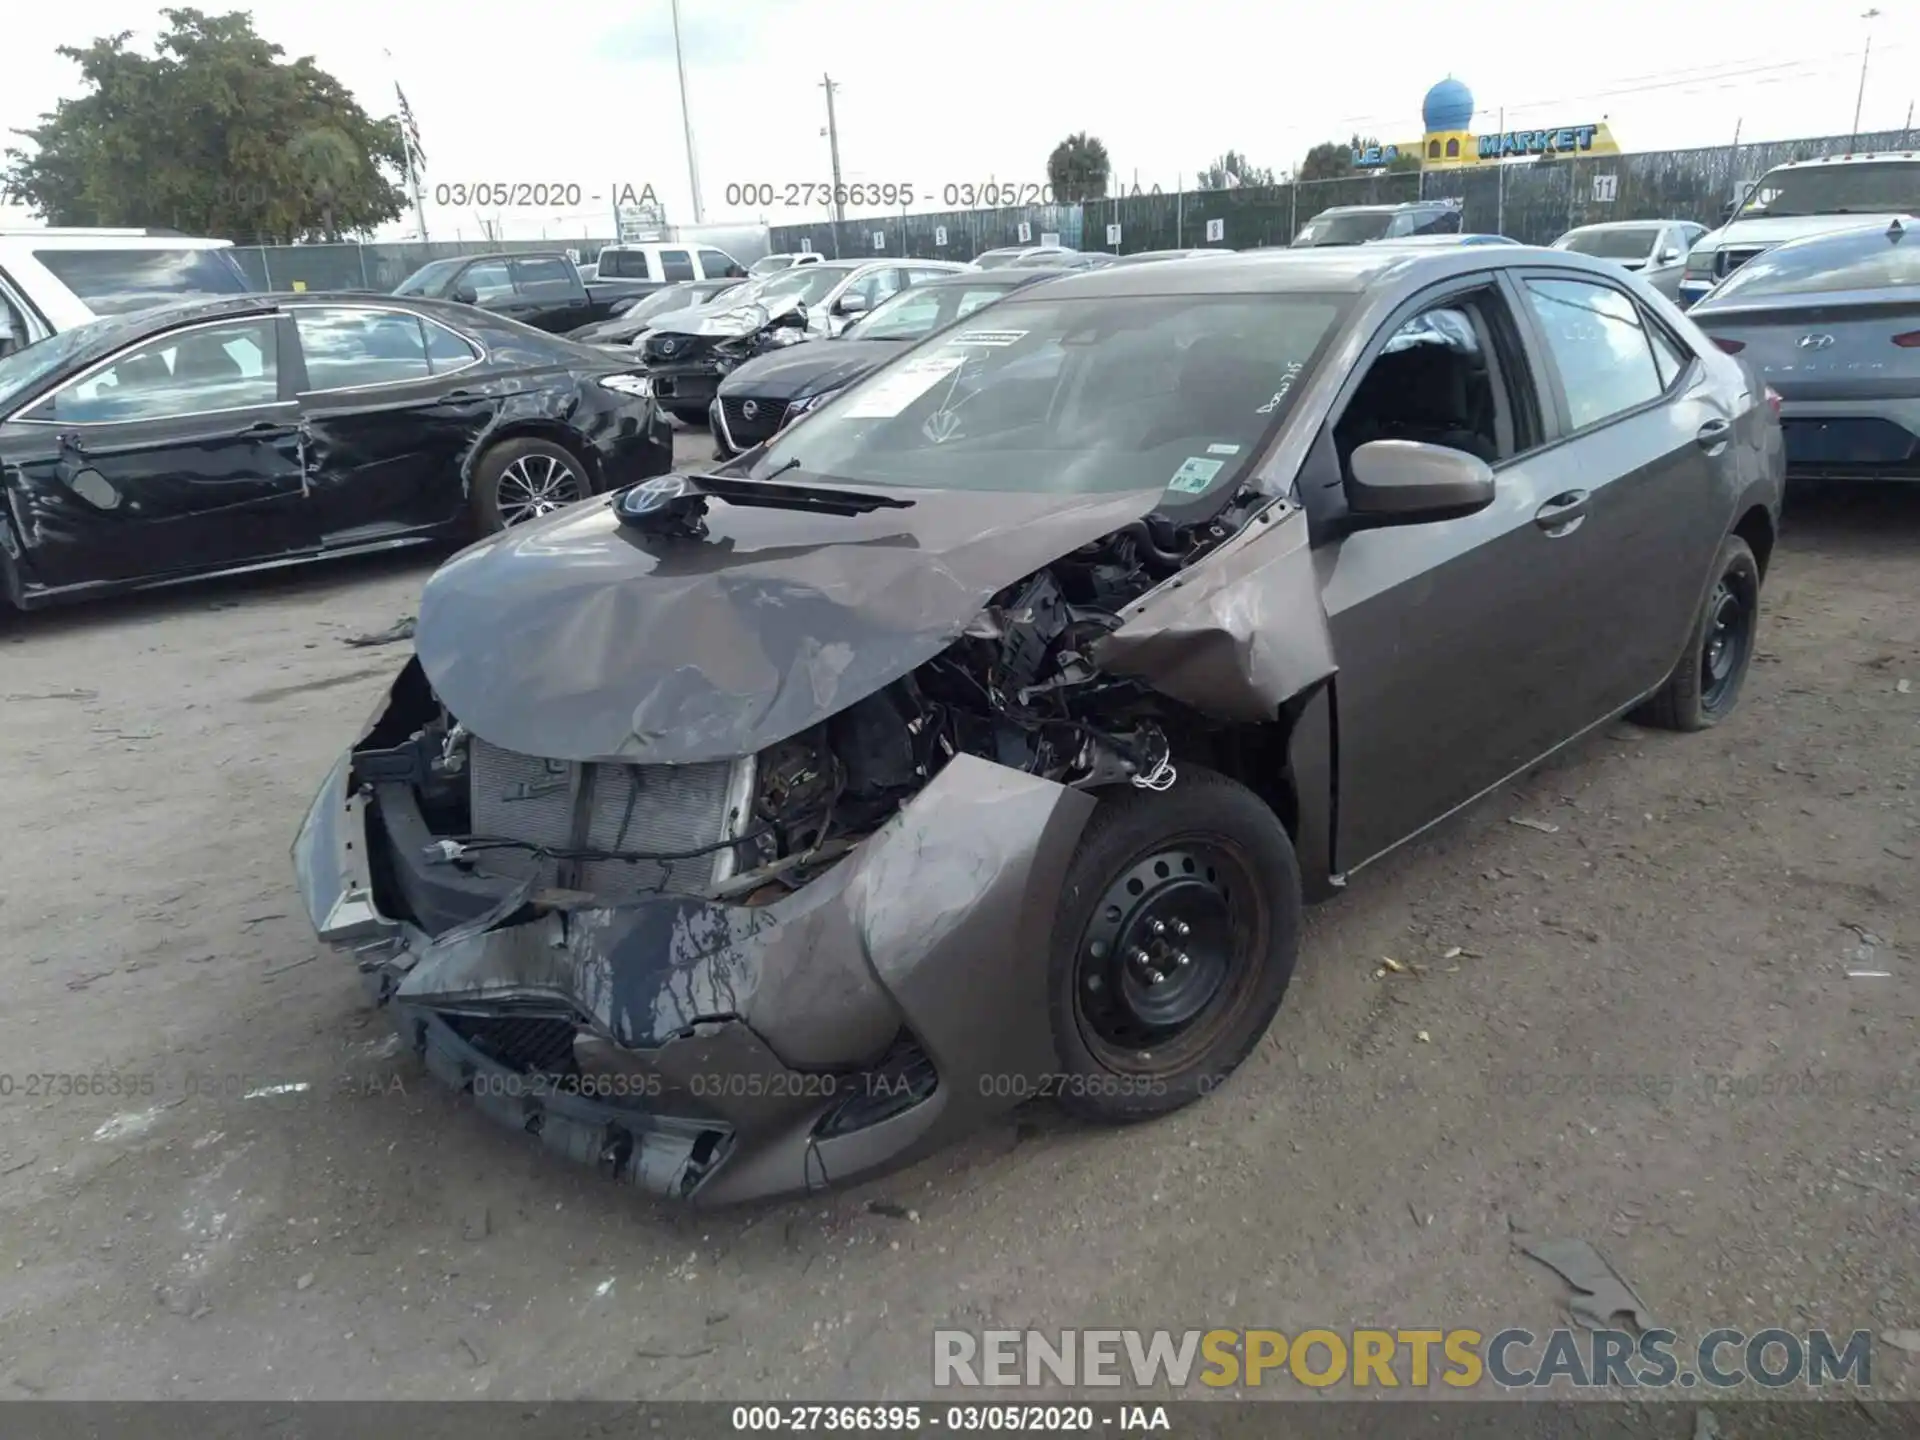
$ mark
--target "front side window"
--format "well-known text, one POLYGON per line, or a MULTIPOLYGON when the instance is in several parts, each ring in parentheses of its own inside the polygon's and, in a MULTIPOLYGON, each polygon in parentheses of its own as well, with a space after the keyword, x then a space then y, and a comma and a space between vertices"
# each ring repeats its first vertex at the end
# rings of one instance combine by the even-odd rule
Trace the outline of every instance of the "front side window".
POLYGON ((513 261, 511 267, 517 289, 523 293, 541 295, 571 291, 575 286, 576 274, 566 262, 557 258, 538 258, 513 261))
POLYGON ((164 419, 274 404, 279 399, 274 320, 270 317, 188 329, 147 341, 58 390, 37 408, 32 418, 86 424, 164 419))
POLYGON ((1624 294, 1609 287, 1579 280, 1529 279, 1524 284, 1531 308, 1540 324, 1561 377, 1574 430, 1583 429, 1655 399, 1665 391, 1639 311, 1624 294))
POLYGON ((476 303, 484 304, 510 296, 513 292, 513 281, 506 261, 480 261, 470 266, 462 273, 458 284, 473 291, 476 303))
POLYGON ((1920 212, 1920 161, 1866 161, 1837 163, 1771 171, 1761 179, 1737 214, 1740 219, 1802 215, 1859 214, 1908 214, 1920 212))
POLYGON ((659 254, 662 269, 661 278, 669 282, 691 281, 697 278, 689 251, 682 249, 662 249, 659 254))
POLYGON ((699 253, 700 266, 705 277, 710 279, 729 276, 737 267, 736 262, 722 252, 711 249, 702 249, 699 253))
POLYGON ((103 316, 135 312, 189 296, 249 294, 254 288, 228 249, 36 249, 33 256, 95 314, 103 316))
POLYGON ((405 312, 368 309, 299 307, 292 311, 305 360, 309 391, 325 391, 421 380, 432 374, 422 324, 418 318, 405 312))
POLYGON ((1335 429, 1334 438, 1344 468, 1357 447, 1378 440, 1409 440, 1464 451, 1492 464, 1511 457, 1517 444, 1510 418, 1512 406, 1504 400, 1481 330, 1495 301, 1489 292, 1479 292, 1422 312, 1396 328, 1355 389, 1335 429))
POLYGON ((1726 279, 1713 294, 1716 302, 1737 298, 1744 301, 1775 295, 1920 287, 1920 233, 1908 232, 1892 239, 1888 228, 1875 227, 1773 248, 1747 262, 1726 279))
POLYGON ((434 295, 453 279, 463 262, 457 259, 443 259, 427 263, 406 277, 392 292, 397 295, 434 295))
POLYGON ((1165 486, 1176 500, 1237 486, 1287 412, 1349 301, 1340 296, 1278 294, 1006 300, 975 320, 936 335, 849 388, 766 449, 763 466, 891 488, 1009 489, 1068 494, 1165 486))
POLYGON ((850 296, 856 295, 863 298, 869 310, 902 289, 902 274, 898 269, 890 267, 871 272, 850 285, 845 293, 850 296))

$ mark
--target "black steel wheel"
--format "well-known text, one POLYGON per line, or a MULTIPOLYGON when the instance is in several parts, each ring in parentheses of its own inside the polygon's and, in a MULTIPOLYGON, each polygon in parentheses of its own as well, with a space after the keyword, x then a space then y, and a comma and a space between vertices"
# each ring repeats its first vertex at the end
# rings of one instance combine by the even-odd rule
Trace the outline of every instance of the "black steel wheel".
POLYGON ((1735 708, 1752 660, 1758 637, 1761 579, 1757 561, 1749 545, 1739 536, 1728 536, 1719 554, 1713 581, 1679 663, 1661 690, 1635 712, 1634 719, 1651 726, 1679 731, 1696 731, 1714 726, 1735 708))
POLYGON ((1164 793, 1130 789, 1103 796, 1072 861, 1056 923, 1050 979, 1053 1031, 1064 1072, 1051 1087, 1073 1112, 1106 1122, 1145 1118, 1187 1105, 1221 1084, 1258 1041, 1281 1004, 1297 952, 1300 893, 1297 863, 1284 828, 1267 804, 1243 786, 1212 772, 1184 766, 1175 787, 1164 793))

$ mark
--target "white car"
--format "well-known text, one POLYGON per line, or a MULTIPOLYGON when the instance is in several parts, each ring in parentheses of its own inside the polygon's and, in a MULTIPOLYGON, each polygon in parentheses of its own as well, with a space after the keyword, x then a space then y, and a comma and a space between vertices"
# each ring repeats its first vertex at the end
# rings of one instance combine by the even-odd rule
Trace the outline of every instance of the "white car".
POLYGON ((749 267, 748 274, 753 278, 800 266, 821 263, 826 258, 817 252, 805 251, 801 252, 782 252, 770 254, 756 261, 749 267))
POLYGON ((188 297, 251 293, 257 289, 233 255, 231 241, 187 236, 164 230, 36 227, 0 229, 0 355, 106 316, 129 313, 188 297))
POLYGON ((1651 220, 1607 222, 1577 227, 1556 238, 1551 248, 1589 255, 1619 264, 1622 268, 1638 273, 1656 290, 1677 302, 1686 256, 1706 231, 1705 226, 1687 220, 1651 220))

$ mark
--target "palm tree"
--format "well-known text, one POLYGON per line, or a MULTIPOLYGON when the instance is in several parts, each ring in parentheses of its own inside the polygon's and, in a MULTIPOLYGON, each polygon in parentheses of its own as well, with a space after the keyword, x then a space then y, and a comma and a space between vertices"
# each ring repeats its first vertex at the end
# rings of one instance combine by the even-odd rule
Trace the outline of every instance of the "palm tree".
POLYGON ((329 242, 340 239, 334 220, 335 201, 357 181, 362 161, 352 142, 338 129, 322 126, 303 131, 291 142, 289 148, 306 181, 309 195, 320 206, 323 234, 329 242))

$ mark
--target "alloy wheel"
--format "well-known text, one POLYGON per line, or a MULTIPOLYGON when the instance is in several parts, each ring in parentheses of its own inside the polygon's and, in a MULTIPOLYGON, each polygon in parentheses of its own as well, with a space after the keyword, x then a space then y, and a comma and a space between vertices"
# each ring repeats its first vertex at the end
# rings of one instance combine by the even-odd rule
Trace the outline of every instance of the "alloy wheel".
POLYGON ((501 474, 496 489, 497 508, 503 527, 510 527, 547 514, 586 497, 586 487, 580 475, 562 458, 545 452, 517 457, 501 474))

